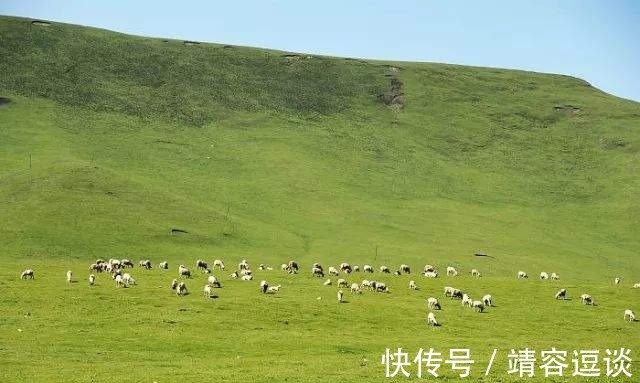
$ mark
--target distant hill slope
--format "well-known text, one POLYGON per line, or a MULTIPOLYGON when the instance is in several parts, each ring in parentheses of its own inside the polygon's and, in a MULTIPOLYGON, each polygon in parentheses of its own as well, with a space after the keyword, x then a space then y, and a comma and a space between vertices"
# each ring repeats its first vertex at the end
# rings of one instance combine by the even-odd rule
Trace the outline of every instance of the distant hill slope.
POLYGON ((270 262, 292 258, 382 262, 449 263, 464 266, 480 261, 471 254, 478 251, 490 253, 483 270, 510 273, 519 268, 543 268, 595 277, 604 267, 618 274, 640 273, 640 218, 640 104, 616 98, 572 77, 507 70, 424 63, 382 62, 293 54, 270 50, 129 36, 97 29, 55 23, 41 25, 24 18, 0 17, 0 163, 1 256, 101 257, 148 256, 169 258, 185 254, 209 257, 226 254, 259 256, 270 262), (189 232, 170 234, 173 227, 189 232))

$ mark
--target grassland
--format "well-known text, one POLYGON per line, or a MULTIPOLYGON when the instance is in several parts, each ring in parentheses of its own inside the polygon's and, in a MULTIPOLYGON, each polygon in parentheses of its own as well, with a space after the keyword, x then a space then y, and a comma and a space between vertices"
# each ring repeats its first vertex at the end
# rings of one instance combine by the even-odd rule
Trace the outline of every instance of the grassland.
MULTIPOLYGON (((41 27, 24 18, 0 17, 0 96, 11 100, 0 107, 0 368, 2 381, 159 381, 308 381, 355 382, 384 380, 379 358, 386 347, 470 347, 485 366, 493 348, 632 348, 638 360, 640 326, 621 321, 624 308, 640 309, 632 283, 639 281, 640 104, 607 95, 581 80, 565 76, 438 64, 381 62, 302 55, 287 56, 279 51, 129 36, 107 31, 56 23, 41 27), (193 294, 179 300, 166 287, 176 272, 133 270, 139 286, 118 291, 103 275, 92 289, 84 281, 88 264, 98 257, 163 260, 190 265, 198 258, 273 264, 296 258, 303 266, 303 275, 258 274, 285 287, 279 296, 259 296, 256 285, 224 280, 219 299, 207 301, 199 293, 204 276, 187 283, 193 294), (387 277, 392 294, 348 297, 349 303, 337 306, 334 292, 306 273, 315 260, 327 265, 343 262, 421 266, 426 263, 480 269, 484 278, 418 280, 420 292, 405 290, 409 277, 387 277), (479 315, 445 301, 439 329, 426 329, 424 299, 439 292, 446 283, 469 291, 476 297, 491 292, 499 306, 479 315), (584 291, 592 294, 600 305, 584 309, 577 301, 555 302, 550 298, 561 285, 575 298, 584 291), (381 101, 393 78, 402 81, 403 108, 391 108, 381 101), (561 282, 514 281, 520 268, 534 276, 542 270, 559 272, 561 282), (20 282, 17 275, 26 267, 36 268, 36 280, 20 282), (73 269, 82 281, 68 285, 63 283, 66 270, 73 269), (171 235, 170 228, 185 229, 189 234, 171 235), (523 303, 523 297, 541 299, 531 306, 523 303), (623 285, 613 287, 613 276, 623 277, 623 285), (491 254, 489 258, 473 257, 477 250, 491 254)), ((481 380, 481 368, 473 373, 478 381, 517 381, 503 373, 481 380)), ((450 373, 441 381, 459 381, 450 373)))

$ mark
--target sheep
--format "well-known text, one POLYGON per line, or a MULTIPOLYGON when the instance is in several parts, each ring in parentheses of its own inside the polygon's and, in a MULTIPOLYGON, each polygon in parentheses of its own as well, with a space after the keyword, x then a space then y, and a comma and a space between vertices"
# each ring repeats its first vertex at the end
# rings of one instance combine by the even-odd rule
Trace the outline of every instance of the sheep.
POLYGON ((562 288, 555 294, 555 298, 556 300, 561 299, 566 300, 567 298, 566 299, 567 290, 563 288, 562 288))
POLYGON ((354 265, 353 268, 353 272, 359 272, 360 270, 359 266, 358 265, 354 265))
POLYGON ((409 266, 405 264, 401 264, 399 268, 399 271, 406 274, 410 274, 411 272, 410 268, 409 266))
POLYGON ((212 286, 208 284, 205 284, 203 289, 203 293, 206 298, 210 298, 212 294, 212 286))
POLYGON ((269 286, 266 292, 266 293, 270 294, 274 294, 280 291, 281 285, 277 285, 275 286, 269 286))
POLYGON ((91 285, 92 287, 95 283, 96 277, 94 274, 90 274, 88 279, 90 287, 91 285))
POLYGON ((243 275, 241 278, 242 281, 251 281, 253 278, 253 276, 251 275, 243 275))
POLYGON ((335 267, 331 266, 328 269, 328 271, 329 275, 338 276, 339 274, 338 270, 335 267))
POLYGON ((592 297, 588 294, 582 294, 580 297, 581 304, 582 303, 586 305, 595 305, 595 303, 592 297))
POLYGON ((640 288, 640 282, 636 283, 633 285, 633 288, 640 288))
POLYGON ((208 265, 204 260, 198 259, 196 262, 196 268, 201 270, 204 271, 207 269, 208 269, 208 265))
POLYGON ((480 313, 484 311, 485 306, 482 301, 477 301, 477 300, 472 302, 470 307, 471 307, 480 313))
POLYGON ((128 268, 133 268, 134 266, 133 262, 128 259, 123 259, 120 261, 123 268, 130 267, 128 268))
POLYGON ((462 303, 461 301, 462 306, 472 307, 472 303, 473 303, 472 299, 465 293, 462 297, 462 303))
POLYGON ((34 270, 32 269, 25 269, 21 274, 20 280, 21 279, 34 279, 34 270))
POLYGON ((527 279, 528 277, 527 273, 523 271, 518 271, 517 275, 517 279, 527 279))
POLYGON ((393 273, 397 276, 401 276, 402 274, 400 270, 397 270, 393 273))
POLYGON ((444 296, 448 296, 452 299, 457 298, 462 299, 463 297, 463 293, 458 289, 452 287, 446 286, 444 288, 444 296))
POLYGON ((428 264, 426 265, 425 265, 423 269, 423 273, 432 272, 437 272, 436 267, 428 264))
POLYGON ((489 307, 493 306, 492 296, 488 294, 484 296, 483 295, 482 301, 485 306, 489 307))
POLYGON ((414 280, 410 280, 409 283, 409 289, 413 290, 417 290, 418 289, 415 281, 414 280))
POLYGON ((617 277, 614 279, 614 284, 616 285, 620 284, 621 280, 621 278, 617 277))
POLYGON ((541 281, 542 280, 546 280, 550 278, 549 277, 548 273, 547 273, 543 271, 544 272, 541 272, 539 277, 541 281))
POLYGON ((429 309, 440 310, 441 308, 441 307, 437 299, 433 297, 429 297, 427 300, 427 306, 429 309))
POLYGON ((364 279, 366 280, 362 280, 361 284, 361 288, 367 288, 371 290, 372 290, 372 282, 368 280, 364 279))
POLYGON ((291 259, 288 263, 288 271, 291 273, 297 274, 299 270, 299 266, 297 262, 292 260, 291 259))
POLYGON ((221 286, 220 282, 219 281, 216 276, 212 275, 210 275, 207 280, 207 283, 213 287, 220 288, 221 286))
POLYGON ((282 264, 281 265, 281 270, 284 271, 289 272, 289 268, 288 264, 284 263, 282 264))
POLYGON ((327 279, 323 284, 324 286, 328 286, 332 284, 332 283, 331 279, 327 279))
POLYGON ((122 276, 122 270, 120 269, 117 269, 113 270, 113 271, 111 275, 112 279, 115 279, 117 275, 118 276, 122 276))
POLYGON ((171 290, 175 290, 176 289, 178 284, 178 280, 177 279, 173 279, 171 283, 171 290))
POLYGON ((373 267, 370 265, 365 264, 363 267, 363 272, 372 273, 374 272, 373 267))
POLYGON ((373 282, 373 283, 375 287, 375 291, 389 293, 390 291, 386 285, 385 283, 379 282, 373 282))
POLYGON ((434 314, 431 312, 429 312, 427 318, 427 325, 434 326, 434 327, 439 326, 434 314))
POLYGON ((342 290, 339 290, 337 293, 337 298, 339 303, 343 303, 344 301, 344 294, 342 290))
POLYGON ((349 286, 347 281, 346 280, 341 278, 337 280, 337 283, 339 287, 347 287, 349 286))
POLYGON ((179 277, 182 277, 191 278, 191 273, 189 269, 183 265, 179 265, 178 272, 179 277))
POLYGON ((475 277, 479 277, 481 276, 480 272, 476 269, 475 268, 471 270, 471 275, 475 277))
POLYGON ((241 276, 252 275, 252 271, 249 269, 244 269, 246 270, 241 270, 240 273, 241 276))
POLYGON ((457 276, 458 274, 457 270, 453 267, 449 266, 446 269, 446 275, 449 276, 457 276))
POLYGON ((350 287, 350 291, 355 294, 359 294, 363 292, 362 291, 359 284, 357 283, 352 283, 350 287))
POLYGON ((102 259, 98 259, 94 262, 97 264, 102 264, 107 263, 102 259))
POLYGON ((438 273, 434 271, 426 271, 428 272, 424 272, 423 275, 428 278, 436 278, 438 277, 438 273))
POLYGON ((213 261, 213 268, 215 269, 217 266, 219 269, 224 271, 225 267, 225 266, 222 260, 217 259, 213 261))
POLYGON ((340 265, 340 269, 343 273, 348 274, 349 274, 352 272, 352 268, 350 264, 346 263, 341 263, 340 265))
POLYGON ((71 283, 73 278, 73 274, 71 270, 69 270, 68 272, 67 270, 66 277, 66 281, 69 283, 71 283))
POLYGON ((122 275, 116 275, 115 279, 115 284, 117 288, 122 287, 126 287, 126 285, 123 279, 122 275))
POLYGON ((263 264, 260 264, 258 267, 259 270, 265 270, 266 268, 267 267, 263 264))
POLYGON ((628 320, 630 322, 636 321, 635 315, 632 310, 628 309, 627 308, 624 312, 624 320, 628 320))
POLYGON ((179 296, 183 296, 188 294, 187 287, 185 283, 183 282, 181 282, 177 285, 176 290, 176 295, 179 296))
POLYGON ((130 285, 135 285, 136 283, 135 279, 128 273, 124 273, 122 276, 122 280, 126 287, 127 287, 130 285))
POLYGON ((313 276, 322 278, 324 277, 324 273, 322 269, 323 268, 317 267, 313 267, 312 270, 312 274, 313 276))
POLYGON ((150 260, 146 259, 147 260, 143 260, 139 261, 139 266, 144 268, 148 270, 152 268, 152 265, 150 260))
POLYGON ((103 269, 102 264, 101 264, 94 263, 90 265, 89 268, 90 271, 101 272, 103 269))
POLYGON ((559 280, 560 278, 558 274, 554 272, 553 272, 550 277, 551 280, 559 280))
POLYGON ((239 272, 235 271, 233 273, 229 275, 231 278, 236 279, 239 277, 238 273, 239 272))
POLYGON ((389 268, 385 265, 381 265, 379 269, 381 271, 379 272, 386 273, 390 273, 390 272, 389 268))
POLYGON ((169 265, 167 261, 164 261, 160 263, 159 262, 158 267, 162 270, 167 270, 169 267, 169 265))
POLYGON ((238 269, 240 270, 249 269, 249 265, 246 259, 243 259, 238 265, 238 269))
POLYGON ((260 283, 260 290, 263 292, 261 293, 266 293, 268 289, 268 284, 266 280, 262 280, 260 283))

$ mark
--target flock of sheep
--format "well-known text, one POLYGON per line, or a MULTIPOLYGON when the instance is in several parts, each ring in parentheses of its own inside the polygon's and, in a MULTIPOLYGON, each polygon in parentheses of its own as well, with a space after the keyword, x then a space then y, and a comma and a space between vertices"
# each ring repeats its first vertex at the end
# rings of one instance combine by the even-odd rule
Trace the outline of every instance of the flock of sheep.
MULTIPOLYGON (((99 259, 88 267, 91 273, 88 278, 89 285, 94 285, 96 280, 96 273, 105 273, 110 275, 117 288, 127 288, 136 284, 136 280, 125 269, 134 267, 134 263, 127 259, 111 259, 107 261, 99 259)), ((345 302, 343 288, 348 288, 352 294, 362 294, 364 290, 381 293, 391 293, 386 283, 368 279, 364 279, 359 283, 349 283, 345 278, 339 278, 335 281, 339 289, 337 293, 337 300, 341 303, 345 302)), ((481 300, 472 300, 469 295, 454 287, 446 286, 444 290, 444 296, 452 299, 460 299, 463 306, 482 312, 488 307, 493 306, 493 297, 488 294, 483 296, 481 300)), ((195 266, 203 273, 209 275, 202 290, 205 298, 214 298, 213 288, 221 288, 221 283, 217 277, 211 274, 213 269, 225 270, 224 261, 216 259, 212 265, 212 269, 204 260, 197 260, 195 266)), ((191 269, 183 265, 178 265, 178 279, 172 279, 170 287, 178 297, 189 294, 184 280, 192 277, 191 269)), ((337 277, 360 272, 360 266, 347 263, 341 263, 338 268, 330 265, 327 269, 327 275, 337 277)), ((253 274, 247 260, 243 259, 229 276, 234 279, 238 278, 243 281, 253 281, 253 274)), ((426 303, 429 310, 426 320, 428 325, 439 326, 433 311, 442 309, 438 299, 434 297, 428 297, 426 303)), ((270 286, 266 280, 262 280, 259 285, 259 291, 265 294, 277 294, 283 286, 279 285, 270 286)), ((291 274, 297 274, 300 270, 299 264, 293 260, 281 265, 281 270, 291 274)), ((421 275, 427 278, 438 278, 438 273, 436 267, 427 264, 422 270, 421 275)), ((314 277, 325 278, 325 271, 321 264, 315 262, 310 270, 314 277)), ((559 274, 542 272, 538 275, 541 280, 560 280, 559 274)), ((588 294, 581 294, 580 303, 587 305, 596 305, 593 297, 588 294)), ((411 274, 411 267, 403 263, 394 273, 395 275, 411 274)), ((637 321, 634 312, 627 308, 624 312, 624 320, 630 322, 637 321)), ((27 269, 22 272, 21 279, 34 279, 35 273, 33 269, 27 269)), ((562 288, 555 295, 555 299, 567 300, 567 290, 562 288)), ((148 270, 152 268, 152 264, 149 259, 139 261, 138 266, 148 270)), ((456 268, 447 266, 446 275, 453 278, 459 274, 456 268)), ((363 265, 361 273, 374 274, 374 268, 370 265, 363 265)), ((158 268, 162 270, 169 270, 169 263, 165 261, 158 264, 158 268)), ((528 274, 523 271, 518 271, 516 279, 528 279, 528 274)), ((383 265, 378 268, 380 273, 391 274, 389 267, 383 265)), ((73 280, 73 271, 67 271, 65 280, 70 284, 73 280)), ((412 290, 418 290, 415 280, 410 280, 408 286, 412 290)), ((479 278, 482 274, 476 269, 471 269, 471 276, 479 278)), ((260 264, 258 268, 262 270, 272 270, 274 268, 260 264)), ((328 278, 322 285, 329 286, 333 284, 332 278, 328 278)), ((621 279, 616 277, 614 281, 616 285, 620 284, 621 279)), ((640 282, 634 284, 632 288, 640 288, 640 282)))

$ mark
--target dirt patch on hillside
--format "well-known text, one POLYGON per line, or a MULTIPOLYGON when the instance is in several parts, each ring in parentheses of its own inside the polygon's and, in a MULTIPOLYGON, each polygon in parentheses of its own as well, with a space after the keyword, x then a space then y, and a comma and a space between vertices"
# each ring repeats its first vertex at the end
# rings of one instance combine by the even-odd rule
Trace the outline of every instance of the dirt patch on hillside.
POLYGON ((554 110, 557 112, 562 112, 570 114, 576 114, 580 112, 581 110, 582 109, 576 106, 565 104, 561 104, 563 105, 558 105, 554 106, 554 110))
POLYGON ((46 21, 40 20, 34 20, 30 23, 35 26, 50 26, 51 24, 51 23, 46 21))
POLYGON ((612 150, 613 149, 620 149, 626 147, 629 143, 629 142, 621 138, 615 137, 604 137, 599 139, 599 145, 604 149, 612 150))
POLYGON ((405 102, 403 88, 403 82, 393 75, 390 80, 390 87, 388 91, 380 95, 379 94, 379 99, 386 105, 395 109, 403 109, 405 102))

